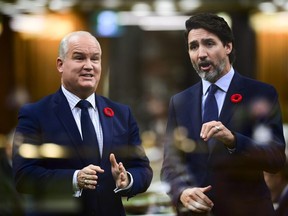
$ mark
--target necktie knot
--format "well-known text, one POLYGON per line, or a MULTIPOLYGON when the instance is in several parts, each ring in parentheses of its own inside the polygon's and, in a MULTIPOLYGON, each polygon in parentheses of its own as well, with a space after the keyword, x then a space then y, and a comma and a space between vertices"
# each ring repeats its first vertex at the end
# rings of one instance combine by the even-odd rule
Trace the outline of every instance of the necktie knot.
POLYGON ((81 109, 87 109, 92 106, 90 102, 86 100, 81 100, 77 103, 77 107, 79 107, 81 109))
POLYGON ((214 84, 211 84, 209 88, 209 93, 207 94, 216 94, 214 93, 218 90, 218 86, 214 84))

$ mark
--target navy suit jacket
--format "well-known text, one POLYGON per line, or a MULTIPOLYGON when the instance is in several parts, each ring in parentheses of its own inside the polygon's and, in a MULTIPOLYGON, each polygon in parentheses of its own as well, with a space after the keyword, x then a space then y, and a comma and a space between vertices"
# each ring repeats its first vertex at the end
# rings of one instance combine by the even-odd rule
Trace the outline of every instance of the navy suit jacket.
POLYGON ((170 98, 169 113, 167 128, 167 140, 164 147, 164 159, 160 179, 169 184, 172 201, 179 211, 183 207, 180 203, 179 199, 183 190, 190 187, 204 187, 212 184, 212 190, 207 194, 214 203, 212 211, 213 215, 220 216, 274 215, 270 194, 263 177, 263 170, 274 172, 278 171, 285 163, 285 144, 280 110, 277 93, 273 87, 267 84, 241 76, 236 71, 228 90, 219 119, 226 127, 234 133, 236 140, 236 150, 231 154, 224 145, 219 141, 212 139, 207 143, 201 140, 200 133, 202 122, 201 100, 202 96, 202 81, 170 98), (231 102, 231 95, 240 94, 243 100, 236 102, 231 102), (175 129, 180 127, 178 134, 182 132, 181 139, 173 136, 175 129), (262 136, 267 136, 264 140, 262 136))
MULTIPOLYGON (((107 216, 126 215, 121 200, 122 196, 131 197, 146 190, 150 185, 152 177, 152 170, 141 144, 138 127, 128 107, 114 102, 104 97, 96 95, 96 104, 99 112, 99 116, 103 131, 103 151, 101 160, 101 164, 95 164, 100 166, 106 172, 99 174, 98 185, 95 190, 83 190, 82 194, 80 198, 72 198, 72 178, 75 171, 93 163, 93 158, 87 158, 87 151, 83 151, 82 140, 78 129, 67 100, 61 90, 35 103, 23 106, 20 110, 18 118, 18 124, 16 128, 14 143, 13 170, 16 185, 18 192, 32 194, 37 199, 46 198, 53 200, 69 198, 73 201, 73 206, 78 206, 75 211, 69 212, 78 215, 94 215, 107 216), (114 153, 117 161, 123 163, 127 171, 129 171, 133 177, 134 181, 133 186, 128 190, 117 193, 113 191, 116 186, 111 173, 111 165, 109 159, 110 153, 114 153), (44 149, 45 143, 53 143, 63 147, 65 155, 59 158, 55 158, 41 154, 41 151, 54 151, 51 149, 44 149), (37 147, 39 155, 33 155, 39 158, 28 158, 23 156, 24 144, 30 144, 37 147), (111 108, 114 112, 114 117, 106 116, 102 110, 106 107, 111 108)), ((49 210, 53 209, 53 205, 49 210)))

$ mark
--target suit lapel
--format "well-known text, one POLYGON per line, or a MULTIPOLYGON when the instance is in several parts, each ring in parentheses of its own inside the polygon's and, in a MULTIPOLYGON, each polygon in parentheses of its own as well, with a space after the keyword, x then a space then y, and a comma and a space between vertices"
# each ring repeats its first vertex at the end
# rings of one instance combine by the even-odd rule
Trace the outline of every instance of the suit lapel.
POLYGON ((77 126, 70 108, 68 102, 65 97, 62 91, 60 89, 55 95, 55 101, 54 99, 55 104, 54 109, 56 115, 62 123, 64 128, 71 140, 74 146, 77 150, 77 153, 82 162, 84 163, 85 159, 85 155, 82 155, 82 147, 81 145, 82 141, 80 133, 77 126))
POLYGON ((102 164, 104 163, 106 159, 109 159, 109 154, 111 147, 112 140, 113 134, 113 118, 115 117, 106 116, 104 113, 104 108, 109 107, 102 97, 96 95, 96 103, 98 110, 99 114, 99 118, 101 123, 103 135, 103 149, 101 163, 102 164))
POLYGON ((245 93, 245 88, 243 87, 242 80, 241 76, 235 71, 235 73, 227 92, 222 109, 220 114, 219 119, 224 125, 227 125, 230 121, 233 115, 234 113, 235 115, 235 109, 237 109, 239 104, 231 102, 231 96, 235 94, 240 94, 243 96, 245 93))
POLYGON ((187 96, 185 96, 181 99, 185 101, 183 101, 181 106, 185 108, 181 109, 177 114, 181 120, 183 126, 187 128, 189 132, 188 136, 197 141, 197 147, 196 152, 200 153, 204 153, 208 152, 207 145, 200 137, 200 133, 202 125, 202 84, 203 83, 199 82, 191 88, 190 89, 187 96))
MULTIPOLYGON (((220 120, 224 126, 225 125, 228 129, 233 130, 234 126, 231 122, 234 117, 235 113, 237 113, 236 109, 240 108, 240 104, 234 103, 231 100, 231 96, 235 94, 241 94, 242 96, 245 95, 245 89, 243 84, 243 80, 240 75, 235 70, 235 73, 228 89, 224 102, 219 118, 219 122, 220 120)), ((209 142, 209 149, 210 153, 209 158, 209 160, 212 155, 210 154, 215 150, 216 146, 217 148, 221 146, 221 148, 225 146, 219 144, 216 140, 212 139, 209 142)))
POLYGON ((196 89, 191 89, 192 99, 193 100, 188 100, 188 104, 189 112, 187 112, 191 114, 191 119, 193 120, 189 120, 189 125, 191 125, 193 130, 193 133, 195 137, 200 138, 200 133, 202 125, 202 84, 200 81, 195 88, 196 89))

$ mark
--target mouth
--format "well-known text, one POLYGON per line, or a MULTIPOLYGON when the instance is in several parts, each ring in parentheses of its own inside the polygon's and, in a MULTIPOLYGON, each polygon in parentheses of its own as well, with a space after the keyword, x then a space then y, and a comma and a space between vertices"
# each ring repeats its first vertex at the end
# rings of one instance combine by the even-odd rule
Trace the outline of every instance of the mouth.
POLYGON ((200 62, 198 65, 199 69, 203 71, 207 72, 211 69, 212 65, 213 64, 209 61, 202 61, 204 62, 200 62))
POLYGON ((80 76, 87 78, 91 78, 95 76, 92 74, 81 74, 80 76))

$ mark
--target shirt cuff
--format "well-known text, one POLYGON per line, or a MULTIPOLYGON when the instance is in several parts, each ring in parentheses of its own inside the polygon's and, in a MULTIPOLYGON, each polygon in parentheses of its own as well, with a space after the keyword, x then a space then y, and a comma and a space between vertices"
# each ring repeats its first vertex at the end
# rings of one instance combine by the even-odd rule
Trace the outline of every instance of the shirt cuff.
POLYGON ((114 193, 117 193, 121 191, 130 189, 132 187, 133 183, 133 178, 131 174, 132 173, 127 172, 128 176, 128 177, 130 180, 130 182, 127 187, 123 188, 118 188, 117 186, 114 190, 114 193))
POLYGON ((73 190, 74 194, 73 192, 73 197, 80 197, 82 193, 82 188, 81 190, 78 186, 77 175, 80 170, 76 170, 73 175, 73 183, 72 181, 73 186, 73 190))

